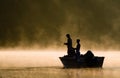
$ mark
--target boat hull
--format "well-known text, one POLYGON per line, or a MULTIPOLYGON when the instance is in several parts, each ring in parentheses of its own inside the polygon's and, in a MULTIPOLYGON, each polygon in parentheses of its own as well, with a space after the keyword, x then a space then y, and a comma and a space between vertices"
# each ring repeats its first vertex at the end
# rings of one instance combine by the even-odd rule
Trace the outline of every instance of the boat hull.
POLYGON ((96 56, 92 59, 90 60, 86 60, 86 58, 84 57, 80 57, 80 59, 78 60, 74 57, 64 56, 63 57, 59 57, 59 58, 64 66, 64 68, 91 68, 102 67, 103 66, 104 58, 105 57, 100 57, 96 56))

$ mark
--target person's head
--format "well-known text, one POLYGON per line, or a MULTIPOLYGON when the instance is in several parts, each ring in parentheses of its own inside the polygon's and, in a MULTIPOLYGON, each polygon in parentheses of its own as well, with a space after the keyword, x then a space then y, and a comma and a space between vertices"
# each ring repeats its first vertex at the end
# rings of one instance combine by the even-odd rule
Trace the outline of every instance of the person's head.
POLYGON ((80 41, 80 39, 77 39, 76 42, 79 43, 80 41))
POLYGON ((70 34, 66 34, 66 37, 69 38, 70 38, 70 34))

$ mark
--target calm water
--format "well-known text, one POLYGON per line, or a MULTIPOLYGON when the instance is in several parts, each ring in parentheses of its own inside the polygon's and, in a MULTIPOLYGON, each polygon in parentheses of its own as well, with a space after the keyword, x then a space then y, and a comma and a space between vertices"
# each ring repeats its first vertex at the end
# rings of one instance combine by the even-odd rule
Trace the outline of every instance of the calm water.
POLYGON ((0 52, 0 78, 120 78, 120 52, 98 52, 94 53, 95 55, 104 56, 105 56, 105 60, 103 66, 103 68, 90 68, 72 69, 63 69, 63 67, 61 63, 58 58, 58 57, 64 55, 62 54, 66 54, 65 53, 47 52, 43 53, 37 52, 16 52, 14 51, 10 52, 0 52))
POLYGON ((74 69, 64 69, 60 67, 43 67, 41 68, 31 68, 15 69, 1 69, 0 72, 0 78, 120 78, 120 68, 101 68, 103 69, 97 68, 90 68, 74 69))

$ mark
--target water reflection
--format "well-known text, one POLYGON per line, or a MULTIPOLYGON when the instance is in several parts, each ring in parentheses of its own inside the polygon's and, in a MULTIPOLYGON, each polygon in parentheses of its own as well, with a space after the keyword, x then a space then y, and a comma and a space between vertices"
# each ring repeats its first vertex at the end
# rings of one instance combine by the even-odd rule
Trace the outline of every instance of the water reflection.
POLYGON ((106 68, 108 69, 98 68, 90 68, 74 69, 64 69, 60 67, 52 67, 46 68, 40 67, 42 68, 31 68, 15 69, 8 69, 10 70, 6 69, 0 69, 0 78, 9 78, 7 77, 12 78, 118 78, 120 77, 119 72, 120 72, 120 68, 116 69, 112 69, 106 68))
POLYGON ((90 77, 95 78, 103 78, 102 75, 103 77, 103 73, 102 69, 96 69, 98 68, 94 69, 91 68, 91 69, 86 68, 88 69, 84 68, 82 69, 72 69, 66 70, 66 77, 69 78, 92 78, 90 77))

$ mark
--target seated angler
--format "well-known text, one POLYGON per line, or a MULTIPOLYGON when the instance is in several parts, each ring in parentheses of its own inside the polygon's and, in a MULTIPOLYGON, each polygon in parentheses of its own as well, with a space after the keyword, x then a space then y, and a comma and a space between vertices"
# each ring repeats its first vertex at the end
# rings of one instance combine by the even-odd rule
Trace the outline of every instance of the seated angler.
POLYGON ((77 44, 75 50, 76 50, 76 54, 78 61, 80 58, 80 47, 81 47, 80 43, 80 39, 78 39, 76 40, 77 44))

